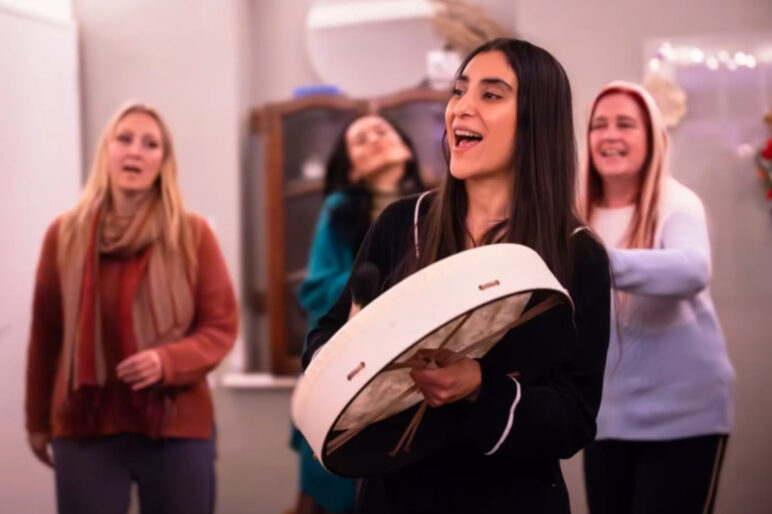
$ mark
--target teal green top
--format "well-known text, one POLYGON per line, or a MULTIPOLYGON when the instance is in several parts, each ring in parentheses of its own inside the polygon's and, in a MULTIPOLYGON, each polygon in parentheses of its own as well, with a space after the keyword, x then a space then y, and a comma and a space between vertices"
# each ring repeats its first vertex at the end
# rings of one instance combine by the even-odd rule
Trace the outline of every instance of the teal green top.
MULTIPOLYGON (((345 193, 338 192, 330 195, 325 199, 316 227, 310 252, 306 278, 299 288, 298 301, 306 311, 308 322, 307 327, 309 331, 314 328, 319 318, 326 314, 339 297, 349 277, 353 264, 354 256, 350 247, 332 225, 332 211, 350 200, 345 193)), ((326 511, 333 513, 350 513, 353 509, 355 490, 355 481, 330 474, 314 459, 312 450, 300 433, 296 428, 293 432, 291 444, 300 454, 300 487, 303 492, 310 496, 326 511)))
POLYGON ((348 279, 353 265, 354 256, 350 247, 334 229, 331 220, 333 210, 348 201, 346 194, 341 192, 336 192, 328 196, 325 200, 316 227, 310 253, 306 277, 299 289, 298 300, 307 313, 309 331, 314 327, 321 316, 327 313, 340 295, 348 279))

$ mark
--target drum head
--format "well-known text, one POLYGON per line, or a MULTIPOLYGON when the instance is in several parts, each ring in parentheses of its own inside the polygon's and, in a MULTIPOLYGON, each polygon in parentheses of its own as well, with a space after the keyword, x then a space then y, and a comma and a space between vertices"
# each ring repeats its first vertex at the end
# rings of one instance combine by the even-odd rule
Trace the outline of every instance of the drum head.
MULTIPOLYGON (((501 339, 513 322, 519 318, 531 296, 530 292, 505 297, 458 316, 444 325, 434 330, 397 357, 393 362, 403 362, 411 358, 420 350, 443 348, 456 352, 461 352, 475 343, 476 348, 465 356, 472 358, 480 358, 501 339)), ((381 412, 377 419, 371 421, 378 421, 402 411, 422 401, 423 397, 419 391, 414 392, 396 402, 392 400, 414 384, 409 375, 410 368, 382 369, 363 389, 361 389, 340 415, 334 426, 334 430, 345 430, 366 422, 369 415, 375 411, 381 412)))

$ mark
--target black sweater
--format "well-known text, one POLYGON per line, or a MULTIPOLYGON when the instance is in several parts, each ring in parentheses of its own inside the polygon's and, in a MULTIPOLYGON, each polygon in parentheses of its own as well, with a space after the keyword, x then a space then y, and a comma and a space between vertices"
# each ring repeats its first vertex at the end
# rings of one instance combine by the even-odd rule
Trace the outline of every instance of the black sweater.
MULTIPOLYGON (((568 499, 558 460, 573 455, 594 439, 609 335, 610 297, 609 265, 605 250, 587 231, 580 231, 571 238, 572 278, 567 288, 575 306, 573 317, 569 305, 561 305, 510 331, 487 355, 480 359, 482 383, 477 400, 441 407, 455 410, 451 441, 446 449, 424 460, 385 476, 364 480, 357 502, 359 513, 440 513, 569 512, 568 499), (519 385, 507 375, 518 370, 521 399, 515 409, 510 431, 506 428, 519 385), (485 455, 498 445, 493 455, 485 455)), ((353 266, 370 261, 380 269, 384 291, 394 284, 393 274, 406 252, 413 251, 413 220, 416 197, 396 202, 387 208, 369 230, 353 266)), ((340 298, 309 335, 302 363, 305 369, 311 357, 347 320, 351 301, 348 283, 340 298)), ((425 216, 430 198, 421 204, 421 216, 425 216)), ((532 304, 542 299, 534 293, 532 304)))

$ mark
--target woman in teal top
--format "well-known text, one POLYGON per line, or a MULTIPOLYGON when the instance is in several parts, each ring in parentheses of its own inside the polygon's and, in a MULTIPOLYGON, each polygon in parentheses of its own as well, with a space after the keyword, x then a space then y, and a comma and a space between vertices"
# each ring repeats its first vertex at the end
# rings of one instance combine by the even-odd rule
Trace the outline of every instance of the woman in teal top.
MULTIPOLYGON (((307 275, 299 290, 298 300, 306 312, 309 330, 315 326, 319 317, 326 313, 339 297, 348 279, 355 256, 369 226, 386 206, 398 198, 423 191, 416 154, 411 140, 393 124, 381 116, 369 115, 355 119, 344 128, 327 163, 324 191, 325 199, 317 225, 310 253, 307 275)), ((314 458, 312 451, 300 433, 293 430, 292 445, 300 455, 300 492, 296 514, 349 513, 353 508, 355 485, 353 480, 335 476, 324 470, 314 458)))

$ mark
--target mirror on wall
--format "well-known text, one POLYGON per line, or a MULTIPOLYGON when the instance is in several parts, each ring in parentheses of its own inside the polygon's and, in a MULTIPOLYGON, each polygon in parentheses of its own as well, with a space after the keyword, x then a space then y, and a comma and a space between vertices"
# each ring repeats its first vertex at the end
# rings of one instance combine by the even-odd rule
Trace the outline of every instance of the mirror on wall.
POLYGON ((482 4, 474 0, 316 0, 309 9, 306 20, 306 45, 311 62, 320 79, 326 84, 338 87, 345 94, 352 97, 378 96, 421 86, 446 89, 461 61, 461 57, 486 40, 508 34, 487 11, 482 4))
POLYGON ((432 3, 424 0, 316 0, 309 10, 306 20, 306 34, 307 48, 313 67, 324 83, 338 86, 346 95, 356 97, 378 95, 419 86, 426 77, 426 53, 443 47, 443 40, 434 30, 430 21, 435 9, 432 3))

